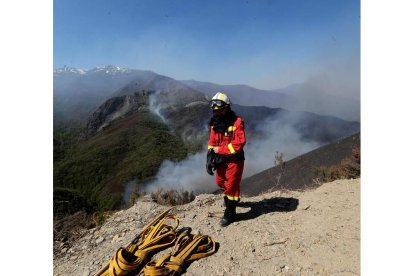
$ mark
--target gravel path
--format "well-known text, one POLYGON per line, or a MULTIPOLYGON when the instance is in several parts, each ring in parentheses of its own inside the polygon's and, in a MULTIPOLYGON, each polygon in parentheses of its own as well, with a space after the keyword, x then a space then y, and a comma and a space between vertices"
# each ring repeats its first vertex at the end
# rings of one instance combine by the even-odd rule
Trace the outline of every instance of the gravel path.
MULTIPOLYGON (((244 198, 237 209, 238 221, 224 228, 219 226, 219 221, 223 211, 221 195, 201 195, 189 204, 177 207, 175 212, 180 220, 180 226, 192 227, 193 231, 210 235, 219 245, 218 251, 212 256, 193 262, 187 270, 186 275, 360 275, 360 179, 340 180, 324 184, 319 188, 302 192, 273 192, 254 197, 244 198)), ((81 238, 70 247, 66 244, 59 242, 54 243, 54 275, 93 275, 109 260, 116 249, 129 243, 150 220, 167 208, 152 202, 149 198, 144 198, 129 209, 117 212, 101 227, 81 232, 81 238)), ((166 249, 154 257, 165 254, 170 249, 166 249)))

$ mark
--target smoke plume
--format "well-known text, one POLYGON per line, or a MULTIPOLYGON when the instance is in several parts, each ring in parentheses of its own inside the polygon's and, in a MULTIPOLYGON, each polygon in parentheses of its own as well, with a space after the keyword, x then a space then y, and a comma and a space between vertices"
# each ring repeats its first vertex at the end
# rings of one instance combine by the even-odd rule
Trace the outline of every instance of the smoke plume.
MULTIPOLYGON (((301 135, 295 130, 290 125, 294 122, 294 118, 283 117, 282 119, 267 119, 258 129, 264 138, 251 141, 247 138, 247 143, 244 149, 246 158, 243 176, 244 178, 252 175, 274 166, 275 156, 276 151, 282 152, 284 156, 285 161, 316 148, 320 145, 315 142, 305 142, 301 139, 301 135)), ((154 180, 140 187, 140 190, 147 192, 155 191, 161 188, 168 189, 192 191, 196 194, 203 193, 209 193, 218 189, 215 183, 215 176, 207 175, 205 167, 207 149, 200 152, 189 156, 184 160, 180 162, 173 162, 168 160, 163 162, 154 180)))
POLYGON ((156 93, 151 93, 149 96, 149 107, 150 111, 162 119, 162 120, 165 124, 166 120, 165 118, 160 112, 161 108, 161 104, 159 103, 158 98, 159 92, 154 92, 156 93))
POLYGON ((271 167, 275 165, 275 156, 276 152, 283 153, 284 162, 314 149, 320 146, 319 143, 315 142, 304 141, 301 136, 292 126, 295 123, 296 119, 292 117, 285 116, 277 119, 268 118, 256 129, 261 132, 265 138, 249 141, 247 136, 248 142, 245 147, 245 153, 246 157, 245 166, 243 177, 248 177, 271 167))

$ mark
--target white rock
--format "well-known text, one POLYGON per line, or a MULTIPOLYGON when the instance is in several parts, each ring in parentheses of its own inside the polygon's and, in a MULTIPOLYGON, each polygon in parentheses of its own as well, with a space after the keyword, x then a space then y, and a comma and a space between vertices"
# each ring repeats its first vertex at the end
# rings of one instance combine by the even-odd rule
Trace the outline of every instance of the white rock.
POLYGON ((104 241, 104 237, 98 237, 95 241, 96 244, 98 244, 104 241))
POLYGON ((119 238, 119 235, 118 234, 116 235, 112 238, 111 243, 112 243, 116 242, 119 238))

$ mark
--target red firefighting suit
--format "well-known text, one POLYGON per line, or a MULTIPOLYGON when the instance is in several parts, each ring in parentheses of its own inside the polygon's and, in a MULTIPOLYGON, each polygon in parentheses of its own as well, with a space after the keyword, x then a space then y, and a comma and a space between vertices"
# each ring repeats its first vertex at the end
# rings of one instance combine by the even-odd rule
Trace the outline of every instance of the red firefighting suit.
POLYGON ((244 157, 243 148, 246 142, 244 128, 244 120, 238 116, 233 125, 228 127, 227 131, 223 133, 215 132, 213 127, 211 125, 209 142, 208 146, 208 150, 218 146, 218 154, 224 157, 225 161, 216 168, 216 183, 220 188, 224 189, 224 193, 229 200, 239 201, 240 191, 240 184, 244 167, 244 157), (240 156, 241 152, 243 156, 241 161, 237 156, 240 156))

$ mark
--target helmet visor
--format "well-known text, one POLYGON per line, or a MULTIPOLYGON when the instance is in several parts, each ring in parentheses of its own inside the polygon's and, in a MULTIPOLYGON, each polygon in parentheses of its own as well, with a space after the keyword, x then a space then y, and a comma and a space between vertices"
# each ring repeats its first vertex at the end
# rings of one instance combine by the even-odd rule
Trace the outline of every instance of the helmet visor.
POLYGON ((226 103, 224 101, 218 100, 211 100, 210 103, 210 108, 213 110, 217 110, 222 108, 226 106, 226 103))

